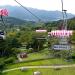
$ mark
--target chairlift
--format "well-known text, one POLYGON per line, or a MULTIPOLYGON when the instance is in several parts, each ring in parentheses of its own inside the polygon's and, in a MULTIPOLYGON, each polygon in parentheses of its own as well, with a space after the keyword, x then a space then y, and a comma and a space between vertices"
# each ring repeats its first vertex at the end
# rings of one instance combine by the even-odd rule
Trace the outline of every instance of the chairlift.
POLYGON ((7 9, 0 9, 0 13, 1 21, 4 27, 1 31, 0 29, 0 39, 5 39, 5 22, 4 24, 3 16, 6 17, 4 16, 8 16, 8 12, 7 9))

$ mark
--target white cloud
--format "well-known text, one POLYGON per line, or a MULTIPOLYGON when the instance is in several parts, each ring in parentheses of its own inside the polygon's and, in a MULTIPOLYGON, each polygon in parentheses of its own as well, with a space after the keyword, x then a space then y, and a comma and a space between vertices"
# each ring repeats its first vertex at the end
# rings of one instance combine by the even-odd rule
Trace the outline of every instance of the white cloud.
MULTIPOLYGON (((51 10, 61 10, 61 0, 16 0, 18 1, 23 5, 27 7, 31 7, 40 9, 51 10)), ((75 15, 75 0, 63 0, 64 4, 64 9, 68 10, 69 13, 74 13, 75 15)), ((0 2, 0 5, 19 5, 13 0, 0 0, 1 4, 0 2)))

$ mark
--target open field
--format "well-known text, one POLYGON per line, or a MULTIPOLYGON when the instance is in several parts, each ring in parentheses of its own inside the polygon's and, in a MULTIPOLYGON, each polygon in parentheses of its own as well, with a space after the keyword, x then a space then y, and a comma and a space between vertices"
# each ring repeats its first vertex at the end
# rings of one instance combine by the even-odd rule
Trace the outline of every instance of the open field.
POLYGON ((45 66, 50 65, 61 65, 74 64, 74 62, 67 62, 62 59, 45 59, 47 60, 42 60, 29 62, 24 62, 15 64, 7 65, 7 68, 10 69, 19 67, 28 66, 43 66, 47 65, 45 66))
POLYGON ((64 59, 62 58, 51 58, 40 60, 38 59, 42 58, 51 57, 49 56, 50 54, 48 50, 44 50, 42 51, 28 54, 28 57, 23 59, 25 61, 23 62, 13 64, 7 65, 7 68, 10 69, 19 67, 28 66, 41 66, 54 65, 61 65, 74 64, 74 61, 68 62, 64 59), (35 61, 31 61, 34 59, 37 59, 35 61))
POLYGON ((23 72, 20 70, 11 71, 3 74, 4 75, 33 75, 33 72, 36 71, 40 71, 41 73, 41 75, 75 75, 75 68, 61 68, 60 70, 50 69, 28 69, 28 70, 23 72))
MULTIPOLYGON (((62 58, 51 58, 42 60, 38 60, 41 58, 45 58, 47 56, 48 57, 49 52, 47 51, 41 52, 43 51, 39 52, 33 53, 28 54, 28 58, 24 59, 25 60, 31 60, 26 62, 25 61, 23 62, 12 64, 7 65, 6 69, 7 67, 7 69, 4 70, 11 69, 20 67, 31 66, 45 66, 58 65, 63 65, 74 64, 74 61, 68 62, 64 59, 62 58), (33 59, 38 59, 35 61, 30 61, 33 59)), ((26 70, 28 71, 23 72, 20 70, 16 70, 7 72, 2 74, 3 75, 33 75, 33 72, 36 71, 40 71, 41 73, 41 75, 75 75, 75 71, 74 70, 75 68, 73 67, 69 68, 71 67, 67 68, 62 68, 59 70, 52 69, 50 68, 38 68, 34 69, 36 68, 30 69, 26 70)))

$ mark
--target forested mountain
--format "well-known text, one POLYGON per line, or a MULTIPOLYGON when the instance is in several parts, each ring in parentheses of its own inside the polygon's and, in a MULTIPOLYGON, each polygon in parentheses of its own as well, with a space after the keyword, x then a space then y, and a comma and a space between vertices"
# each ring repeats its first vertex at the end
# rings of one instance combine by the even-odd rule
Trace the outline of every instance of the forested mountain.
MULTIPOLYGON (((31 21, 36 21, 38 20, 27 11, 22 8, 23 7, 17 6, 0 6, 0 8, 4 8, 8 9, 9 13, 9 16, 17 18, 24 20, 31 21)), ((47 22, 48 21, 54 21, 62 19, 62 13, 59 11, 49 11, 36 9, 32 8, 28 8, 31 12, 37 16, 43 21, 47 22)), ((69 19, 70 18, 71 18, 75 16, 75 15, 69 13, 67 14, 69 19)))

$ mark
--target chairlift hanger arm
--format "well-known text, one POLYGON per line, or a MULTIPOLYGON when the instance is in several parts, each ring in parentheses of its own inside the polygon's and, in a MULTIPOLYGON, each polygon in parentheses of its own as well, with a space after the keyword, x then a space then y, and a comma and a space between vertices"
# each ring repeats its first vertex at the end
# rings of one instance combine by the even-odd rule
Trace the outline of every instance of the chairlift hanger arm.
POLYGON ((1 20, 4 26, 5 26, 4 19, 3 21, 3 16, 1 14, 1 20))
MULTIPOLYGON (((63 21, 64 22, 64 14, 63 9, 64 11, 63 4, 63 0, 61 0, 62 10, 62 15, 63 19, 62 17, 63 21)), ((63 23, 63 24, 64 24, 65 23, 63 23)))
POLYGON ((42 20, 38 17, 25 7, 19 2, 17 0, 13 0, 26 10, 30 13, 36 18, 39 20, 37 21, 41 21, 42 20))

